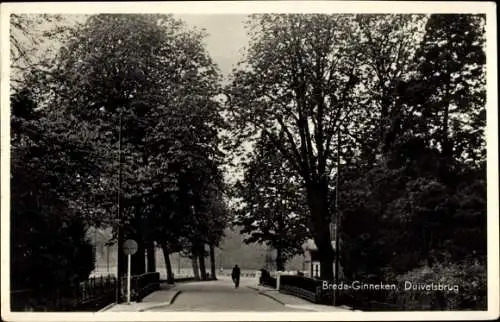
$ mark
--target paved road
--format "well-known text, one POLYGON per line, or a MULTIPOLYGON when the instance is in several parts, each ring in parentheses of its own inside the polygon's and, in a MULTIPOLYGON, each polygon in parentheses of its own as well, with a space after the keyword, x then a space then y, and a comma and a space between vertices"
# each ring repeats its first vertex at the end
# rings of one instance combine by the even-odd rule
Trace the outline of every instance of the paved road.
POLYGON ((223 279, 218 281, 202 282, 179 283, 178 287, 181 291, 172 305, 147 310, 147 312, 189 311, 266 311, 302 311, 296 309, 288 308, 272 299, 263 295, 259 294, 255 290, 245 287, 255 281, 243 279, 240 287, 236 289, 229 279, 223 279))

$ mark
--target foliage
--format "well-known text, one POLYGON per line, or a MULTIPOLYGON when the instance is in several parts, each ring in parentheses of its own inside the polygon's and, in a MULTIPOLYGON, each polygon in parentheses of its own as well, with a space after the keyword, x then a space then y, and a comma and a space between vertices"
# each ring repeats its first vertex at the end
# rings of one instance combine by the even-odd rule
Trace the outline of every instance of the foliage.
MULTIPOLYGON (((17 35, 27 37, 28 48, 38 40, 31 30, 58 16, 11 16, 13 31, 11 35, 13 65, 25 70, 20 87, 12 88, 12 179, 13 266, 15 285, 35 259, 42 263, 40 271, 50 275, 47 281, 76 281, 89 273, 92 254, 81 232, 89 225, 118 227, 117 200, 122 207, 127 235, 139 240, 141 251, 155 240, 167 251, 181 251, 199 260, 203 271, 205 246, 218 246, 230 217, 227 197, 239 197, 237 221, 251 237, 246 242, 264 242, 279 250, 279 262, 295 254, 308 233, 314 238, 321 257, 321 277, 331 281, 333 252, 329 227, 334 214, 340 217, 341 263, 347 278, 374 280, 396 276, 423 281, 441 276, 448 283, 464 283, 466 292, 438 304, 450 308, 466 308, 484 305, 484 267, 486 248, 485 52, 484 15, 370 15, 294 15, 275 14, 253 15, 249 21, 250 47, 225 90, 225 103, 220 102, 220 79, 216 65, 203 47, 204 32, 187 29, 183 23, 167 15, 104 15, 90 16, 86 22, 73 28, 57 28, 45 36, 63 43, 56 56, 32 64, 27 59, 32 48, 24 49, 17 35), (219 147, 227 142, 244 172, 244 179, 235 186, 234 196, 228 195, 221 168, 225 156, 219 147), (84 260, 81 272, 74 269, 77 253, 84 260), (245 160, 241 149, 254 145, 254 152, 245 160), (221 140, 222 130, 230 130, 228 142, 221 140), (122 184, 118 182, 118 168, 123 172, 122 184), (433 273, 419 271, 428 265, 433 273), (338 191, 339 203, 332 201, 338 191), (473 282, 479 285, 475 294, 473 282)), ((37 274, 29 283, 39 283, 37 274)))
MULTIPOLYGON (((84 23, 70 30, 56 55, 33 67, 25 82, 38 106, 40 121, 51 143, 62 141, 61 145, 43 146, 42 150, 47 160, 36 164, 41 173, 57 184, 58 192, 76 217, 91 225, 117 227, 118 218, 117 200, 121 205, 123 216, 121 223, 128 237, 138 239, 140 252, 144 251, 145 245, 154 241, 171 243, 171 249, 185 247, 192 233, 205 229, 210 221, 213 226, 203 236, 216 244, 220 240, 225 222, 223 218, 222 185, 219 193, 212 193, 208 185, 221 181, 218 166, 222 157, 217 148, 217 136, 221 121, 218 115, 218 103, 212 98, 217 95, 219 78, 217 68, 203 47, 204 32, 187 29, 184 24, 167 15, 91 15, 84 23), (198 218, 189 212, 196 203, 205 215, 198 218), (213 213, 222 217, 212 222, 208 214, 213 213), (119 168, 123 175, 119 186, 119 168)), ((133 263, 134 272, 140 273, 145 267, 138 260, 133 263)), ((25 134, 27 127, 13 119, 13 125, 25 134)))
MULTIPOLYGON (((479 259, 485 255, 485 170, 484 127, 485 123, 484 32, 484 17, 479 15, 271 15, 253 15, 250 24, 251 44, 245 59, 233 76, 233 83, 227 88, 229 118, 234 127, 235 141, 267 139, 270 144, 266 149, 268 153, 279 154, 294 178, 299 178, 310 216, 309 228, 322 255, 322 267, 329 263, 328 226, 332 212, 340 212, 341 261, 345 272, 350 278, 365 277, 381 278, 388 273, 401 274, 425 264, 433 265, 464 260, 471 253, 479 259), (339 204, 334 204, 332 196, 339 190, 339 204), (339 153, 341 165, 340 174, 336 173, 339 153), (333 180, 338 174, 340 186, 336 187, 333 180), (338 146, 334 139, 338 131, 340 135, 338 146)), ((251 186, 258 176, 251 174, 246 177, 244 185, 251 186)), ((323 279, 330 277, 327 271, 321 271, 323 279)), ((260 213, 251 217, 258 221, 260 213)))
POLYGON ((75 178, 68 177, 67 172, 77 168, 90 168, 85 162, 87 155, 83 145, 70 136, 60 135, 51 131, 58 123, 49 123, 50 117, 37 110, 28 90, 24 89, 12 96, 11 177, 11 215, 12 247, 11 275, 13 288, 39 288, 47 290, 57 285, 70 285, 87 278, 94 267, 94 256, 91 244, 85 237, 86 225, 82 211, 71 206, 72 195, 68 190, 75 186, 75 178), (38 268, 34 272, 33 267, 38 268))
POLYGON ((227 92, 229 99, 229 114, 234 125, 236 138, 266 137, 286 160, 296 177, 300 177, 311 217, 309 228, 322 256, 321 274, 330 279, 333 273, 330 263, 333 257, 329 228, 330 218, 328 191, 330 184, 329 175, 335 167, 335 151, 333 138, 341 123, 348 118, 350 113, 357 103, 357 96, 353 94, 360 73, 355 69, 358 59, 352 48, 356 42, 353 17, 349 15, 267 15, 253 15, 250 25, 251 42, 247 57, 239 70, 235 71, 233 81, 227 92))
POLYGON ((24 79, 35 68, 43 68, 44 62, 47 58, 54 55, 57 48, 60 44, 72 31, 75 26, 79 24, 63 15, 57 14, 10 14, 10 32, 9 36, 10 46, 10 64, 11 72, 10 79, 12 88, 18 90, 23 87, 24 79))
POLYGON ((246 168, 244 179, 235 185, 235 197, 242 200, 234 223, 242 227, 241 233, 250 235, 244 242, 249 243, 264 243, 277 250, 276 265, 278 270, 284 270, 285 262, 294 256, 303 252, 302 246, 308 234, 307 223, 307 209, 300 186, 292 171, 287 168, 286 161, 281 156, 279 152, 272 149, 266 141, 261 139, 257 145, 251 161, 246 168))
POLYGON ((415 284, 428 284, 445 285, 452 288, 457 287, 459 291, 443 291, 439 292, 433 291, 423 291, 416 293, 417 297, 407 303, 407 309, 416 309, 420 308, 422 304, 419 298, 424 294, 431 298, 431 305, 435 308, 442 308, 448 310, 471 309, 475 310, 487 308, 487 288, 486 269, 485 264, 475 261, 468 260, 455 263, 441 263, 429 269, 428 267, 418 268, 410 271, 405 274, 398 277, 398 281, 403 285, 405 281, 410 281, 415 284))
POLYGON ((486 206, 484 147, 480 142, 484 139, 484 123, 480 120, 484 116, 483 55, 481 47, 482 40, 481 17, 469 15, 452 16, 446 15, 431 15, 427 22, 421 46, 415 50, 414 72, 407 77, 399 90, 406 94, 401 106, 406 107, 401 114, 393 116, 395 136, 382 158, 366 171, 353 164, 344 174, 341 197, 343 246, 343 259, 346 271, 351 277, 368 274, 380 277, 389 272, 400 274, 425 264, 434 265, 451 262, 459 262, 471 254, 480 260, 485 256, 486 236, 485 226, 486 206))
POLYGON ((94 266, 94 257, 92 245, 85 237, 87 226, 83 209, 75 208, 72 202, 79 180, 75 169, 82 171, 93 171, 92 165, 87 163, 89 152, 87 144, 64 132, 65 124, 61 122, 53 115, 49 115, 38 109, 29 90, 25 88, 15 93, 11 98, 12 129, 11 142, 11 225, 12 229, 11 250, 11 281, 13 289, 26 288, 34 288, 44 292, 50 292, 54 290, 55 285, 65 288, 76 285, 79 281, 87 279, 94 266))

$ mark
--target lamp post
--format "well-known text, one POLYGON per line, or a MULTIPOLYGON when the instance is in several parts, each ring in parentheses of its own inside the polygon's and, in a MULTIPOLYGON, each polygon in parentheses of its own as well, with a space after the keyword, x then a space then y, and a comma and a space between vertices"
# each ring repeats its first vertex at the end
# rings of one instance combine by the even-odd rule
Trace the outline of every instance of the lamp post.
POLYGON ((119 176, 117 196, 117 206, 118 216, 117 233, 118 237, 117 272, 116 297, 117 304, 121 301, 121 278, 123 274, 124 259, 123 256, 123 250, 124 234, 122 224, 122 207, 121 203, 122 195, 121 191, 122 189, 122 128, 122 109, 119 109, 119 140, 118 144, 119 162, 119 176))
MULTIPOLYGON (((335 228, 335 273, 334 280, 336 286, 339 282, 339 232, 340 210, 339 204, 340 174, 340 124, 337 133, 337 164, 336 187, 336 192, 335 199, 336 197, 335 228)), ((334 288, 334 305, 337 305, 338 299, 338 292, 337 288, 334 288)))
POLYGON ((179 250, 178 255, 178 274, 180 278, 181 275, 181 255, 179 250))

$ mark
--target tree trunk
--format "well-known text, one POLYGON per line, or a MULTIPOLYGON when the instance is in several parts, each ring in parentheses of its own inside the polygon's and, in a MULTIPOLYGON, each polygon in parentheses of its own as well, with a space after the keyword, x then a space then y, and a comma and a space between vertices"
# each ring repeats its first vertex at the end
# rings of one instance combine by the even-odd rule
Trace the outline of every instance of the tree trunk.
POLYGON ((200 271, 201 275, 201 279, 205 281, 207 278, 205 261, 205 257, 204 255, 205 251, 203 246, 200 246, 199 248, 198 255, 200 271))
POLYGON ((119 237, 118 238, 118 243, 121 245, 117 245, 117 251, 118 249, 117 258, 118 273, 121 277, 126 276, 127 272, 127 257, 123 252, 123 244, 125 240, 125 234, 123 226, 119 231, 118 233, 119 237))
POLYGON ((216 280, 216 272, 215 255, 215 248, 213 244, 210 244, 209 249, 210 247, 210 258, 211 276, 212 280, 216 280))
POLYGON ((146 273, 145 260, 146 262, 145 253, 145 245, 143 237, 143 221, 141 217, 140 211, 138 207, 134 209, 135 213, 135 217, 132 223, 132 228, 133 230, 129 238, 133 239, 137 242, 138 246, 138 250, 131 258, 131 269, 132 275, 140 275, 146 273))
POLYGON ((156 272, 156 249, 153 242, 149 242, 147 246, 147 272, 156 272))
POLYGON ((452 145, 448 136, 449 128, 449 103, 447 99, 445 102, 445 106, 443 118, 441 138, 442 150, 441 154, 441 158, 439 166, 440 177, 444 183, 448 183, 449 175, 449 169, 453 155, 453 149, 452 145))
MULTIPOLYGON (((282 246, 281 237, 285 235, 284 226, 284 213, 286 210, 282 211, 280 211, 279 216, 277 220, 278 226, 278 238, 276 241, 276 265, 277 271, 284 271, 283 255, 282 250, 282 246)), ((280 200, 281 207, 285 205, 281 204, 281 200, 285 200, 283 196, 277 196, 277 200, 280 200)))
POLYGON ((131 257, 131 274, 134 275, 140 275, 145 273, 145 256, 146 256, 144 244, 140 242, 138 242, 138 249, 136 253, 131 257))
POLYGON ((196 246, 195 248, 193 245, 192 250, 192 257, 191 255, 192 266, 194 277, 196 280, 200 280, 200 276, 198 266, 198 259, 196 246))
POLYGON ((173 275, 171 262, 169 256, 169 251, 167 246, 166 243, 162 243, 161 245, 163 253, 166 266, 167 279, 167 283, 172 284, 174 283, 174 277, 173 275))
POLYGON ((284 271, 284 264, 282 258, 283 258, 282 254, 282 250, 280 246, 277 247, 276 265, 278 271, 284 271))
POLYGON ((331 242, 330 233, 330 227, 331 218, 328 205, 328 187, 326 181, 310 183, 307 186, 307 193, 308 205, 311 212, 311 216, 312 220, 311 225, 311 231, 316 245, 318 249, 320 260, 320 278, 324 280, 333 280, 333 264, 334 254, 331 242))

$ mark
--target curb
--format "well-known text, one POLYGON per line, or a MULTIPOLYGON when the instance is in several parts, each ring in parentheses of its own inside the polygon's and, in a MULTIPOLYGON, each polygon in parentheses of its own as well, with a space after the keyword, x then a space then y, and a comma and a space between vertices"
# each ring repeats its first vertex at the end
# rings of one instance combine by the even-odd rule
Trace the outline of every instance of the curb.
POLYGON ((175 300, 177 297, 181 292, 181 290, 176 290, 174 294, 169 301, 165 301, 167 302, 153 304, 150 306, 140 309, 139 312, 144 312, 144 311, 156 308, 158 308, 171 305, 175 300))
POLYGON ((284 304, 286 308, 287 307, 298 309, 305 310, 309 311, 318 312, 317 310, 311 307, 304 307, 299 305, 289 304, 284 304))
MULTIPOLYGON (((287 307, 304 310, 318 312, 337 312, 334 310, 323 310, 313 306, 309 307, 306 305, 284 304, 287 307)), ((358 310, 354 310, 346 306, 339 306, 336 308, 340 308, 353 312, 362 312, 358 310)))
MULTIPOLYGON (((246 286, 249 288, 258 292, 258 294, 265 296, 285 306, 285 307, 296 308, 304 309, 309 311, 322 312, 312 307, 304 307, 300 305, 292 304, 287 304, 278 299, 262 290, 256 287, 252 286, 246 286)), ((359 310, 355 310, 351 307, 345 305, 342 305, 337 307, 347 310, 349 310, 355 312, 360 312, 359 310)))
POLYGON ((182 292, 181 290, 176 290, 176 291, 172 297, 169 302, 169 305, 173 304, 175 300, 182 292))
POLYGON ((273 296, 266 293, 260 292, 259 290, 258 294, 265 296, 272 299, 273 300, 285 306, 286 306, 288 305, 283 302, 274 297, 273 296))
POLYGON ((117 305, 116 301, 115 303, 112 303, 101 309, 96 312, 102 312, 106 311, 110 309, 116 305, 117 305))

